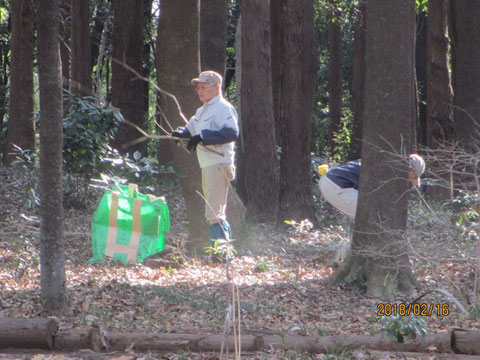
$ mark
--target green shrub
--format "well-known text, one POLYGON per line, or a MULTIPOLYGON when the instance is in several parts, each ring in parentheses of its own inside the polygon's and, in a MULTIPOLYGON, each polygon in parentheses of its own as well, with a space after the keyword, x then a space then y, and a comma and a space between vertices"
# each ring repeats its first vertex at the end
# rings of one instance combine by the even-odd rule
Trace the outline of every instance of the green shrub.
POLYGON ((96 103, 94 98, 87 97, 83 98, 72 97, 69 104, 68 113, 63 123, 63 152, 65 171, 69 174, 79 175, 88 181, 95 175, 101 172, 101 159, 107 155, 110 149, 108 145, 113 138, 119 123, 123 120, 121 114, 117 111, 108 106, 96 103))

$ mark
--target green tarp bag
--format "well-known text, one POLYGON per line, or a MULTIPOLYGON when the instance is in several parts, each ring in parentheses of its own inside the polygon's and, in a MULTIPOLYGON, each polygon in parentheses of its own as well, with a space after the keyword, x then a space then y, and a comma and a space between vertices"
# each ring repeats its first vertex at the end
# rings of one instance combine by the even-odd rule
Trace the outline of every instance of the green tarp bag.
POLYGON ((102 261, 107 257, 119 260, 125 264, 139 262, 149 256, 164 250, 165 234, 170 230, 170 220, 168 208, 163 198, 150 195, 144 195, 138 192, 138 187, 135 183, 127 186, 119 185, 117 191, 109 190, 105 192, 95 213, 92 220, 92 242, 93 256, 90 262, 102 261))

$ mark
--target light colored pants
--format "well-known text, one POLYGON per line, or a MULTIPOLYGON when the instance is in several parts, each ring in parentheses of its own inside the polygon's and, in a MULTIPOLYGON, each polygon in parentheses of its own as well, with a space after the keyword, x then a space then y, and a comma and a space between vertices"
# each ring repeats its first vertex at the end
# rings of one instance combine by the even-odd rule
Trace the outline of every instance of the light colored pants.
POLYGON ((319 181, 319 188, 322 194, 329 203, 342 212, 352 221, 354 220, 356 211, 358 195, 358 191, 353 188, 345 188, 343 189, 332 181, 326 176, 322 176, 319 181))
POLYGON ((205 214, 206 222, 210 225, 226 219, 226 207, 229 183, 234 179, 235 169, 233 165, 227 164, 218 164, 202 168, 202 189, 206 200, 205 209, 205 214))

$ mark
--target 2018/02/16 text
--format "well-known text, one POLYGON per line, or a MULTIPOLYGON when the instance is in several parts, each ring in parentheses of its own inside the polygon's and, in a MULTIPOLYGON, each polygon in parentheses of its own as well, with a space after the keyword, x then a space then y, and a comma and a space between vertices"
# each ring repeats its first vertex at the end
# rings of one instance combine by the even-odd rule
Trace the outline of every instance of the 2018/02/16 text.
POLYGON ((441 316, 448 316, 450 312, 449 305, 448 303, 438 304, 417 303, 411 304, 399 303, 401 304, 379 303, 377 306, 377 316, 408 316, 412 315, 417 316, 430 316, 434 315, 441 316))

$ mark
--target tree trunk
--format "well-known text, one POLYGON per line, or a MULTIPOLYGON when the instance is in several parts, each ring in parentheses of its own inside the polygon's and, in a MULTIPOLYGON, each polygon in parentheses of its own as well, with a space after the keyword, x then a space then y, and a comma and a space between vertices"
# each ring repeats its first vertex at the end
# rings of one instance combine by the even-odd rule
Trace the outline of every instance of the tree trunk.
POLYGON ((91 70, 89 20, 89 0, 71 0, 71 15, 72 19, 71 38, 71 86, 70 90, 74 93, 80 96, 85 96, 92 95, 91 90, 91 70))
MULTIPOLYGON (((441 149, 445 150, 445 146, 453 143, 454 139, 453 105, 453 97, 450 79, 449 66, 449 40, 447 34, 447 4, 445 0, 430 0, 428 3, 428 31, 427 35, 428 59, 428 72, 427 95, 428 99, 427 110, 427 144, 430 150, 441 149)), ((440 183, 428 187, 428 192, 429 197, 439 201, 443 201, 450 198, 449 179, 449 174, 444 171, 448 165, 434 158, 432 162, 428 164, 429 171, 433 173, 440 183)), ((433 154, 435 158, 435 152, 433 154)))
POLYGON ((282 35, 281 41, 271 40, 277 45, 282 47, 271 53, 281 53, 281 67, 280 90, 283 102, 274 101, 274 105, 279 105, 279 124, 281 128, 282 141, 280 167, 280 207, 277 221, 280 225, 285 220, 298 220, 309 219, 316 222, 313 200, 311 173, 310 142, 311 138, 311 115, 316 75, 315 60, 316 56, 313 35, 313 3, 308 0, 274 0, 275 6, 280 6, 280 23, 277 25, 283 27, 281 34, 272 33, 273 38, 282 35))
MULTIPOLYGON (((145 78, 150 79, 150 75, 154 69, 154 65, 152 59, 152 53, 154 38, 146 38, 143 45, 143 71, 142 73, 145 78)), ((150 100, 149 96, 150 92, 150 83, 147 81, 143 81, 143 97, 144 113, 146 117, 146 122, 145 127, 148 128, 150 127, 151 118, 149 112, 150 100)), ((145 28, 144 30, 146 34, 150 34, 151 30, 153 26, 152 21, 152 0, 144 0, 144 23, 145 28)))
POLYGON ((33 94, 33 9, 31 0, 20 0, 12 2, 12 24, 11 47, 10 84, 10 93, 9 116, 7 131, 7 136, 4 151, 4 164, 9 165, 14 158, 10 153, 14 150, 15 145, 25 150, 33 151, 35 147, 35 138, 33 116, 34 107, 33 94))
POLYGON ((59 28, 60 55, 61 60, 62 72, 62 81, 64 90, 69 90, 70 72, 70 35, 71 31, 70 20, 69 20, 71 15, 70 8, 70 0, 61 0, 60 5, 59 28))
POLYGON ((227 0, 205 0, 200 2, 200 45, 201 67, 201 71, 211 70, 215 71, 223 76, 225 73, 226 27, 227 21, 227 10, 228 12, 227 0))
POLYGON ((416 28, 417 26, 416 35, 416 51, 415 56, 416 64, 415 69, 417 89, 417 103, 418 119, 417 142, 423 146, 427 146, 427 69, 427 64, 428 60, 427 51, 427 15, 425 12, 421 12, 417 15, 416 28))
POLYGON ((275 137, 277 146, 281 146, 282 134, 283 129, 280 122, 280 116, 283 110, 283 98, 281 82, 284 77, 282 62, 283 60, 283 42, 285 29, 282 22, 283 10, 281 4, 281 0, 270 0, 271 24, 271 61, 273 105, 273 110, 275 125, 275 137))
POLYGON ((449 44, 447 33, 446 0, 431 0, 428 4, 428 34, 427 38, 428 50, 428 75, 429 79, 427 88, 428 104, 428 147, 434 150, 446 142, 450 144, 453 140, 453 126, 452 107, 453 97, 448 66, 449 44))
POLYGON ((38 64, 40 99, 40 157, 39 182, 40 214, 41 218, 40 235, 41 296, 42 304, 46 312, 52 314, 64 314, 68 308, 66 288, 64 252, 63 225, 62 142, 62 120, 63 112, 61 67, 59 53, 58 28, 59 0, 37 0, 38 7, 37 11, 38 19, 37 27, 38 37, 38 64))
POLYGON ((365 97, 364 85, 365 79, 365 54, 366 32, 366 20, 367 2, 362 0, 358 6, 357 17, 354 26, 354 42, 353 57, 352 80, 352 85, 351 108, 353 115, 353 123, 351 141, 351 147, 349 155, 349 160, 355 160, 361 158, 362 137, 363 121, 363 117, 365 97))
MULTIPOLYGON (((114 18, 112 68, 112 105, 118 108, 125 119, 143 129, 145 121, 143 81, 137 78, 137 74, 142 74, 143 44, 144 23, 143 0, 134 0, 132 6, 132 0, 113 0, 114 18), (128 68, 133 68, 133 72, 128 68)), ((146 142, 134 143, 143 135, 128 123, 121 123, 115 136, 112 146, 120 152, 133 154, 137 150, 145 156, 146 142)))
POLYGON ((97 64, 97 60, 100 52, 101 43, 103 34, 104 31, 108 31, 105 28, 107 22, 108 16, 108 5, 106 1, 95 1, 95 14, 93 20, 92 30, 90 34, 90 54, 91 58, 90 63, 92 72, 93 66, 97 64))
POLYGON ((328 17, 328 41, 329 55, 328 78, 328 101, 329 113, 328 146, 331 154, 334 155, 338 151, 339 142, 335 139, 341 128, 342 96, 342 30, 338 11, 335 3, 330 0, 330 4, 333 8, 328 17))
POLYGON ((241 5, 242 19, 242 56, 241 87, 242 145, 238 151, 238 156, 243 158, 243 166, 238 178, 243 184, 245 191, 245 204, 252 219, 257 222, 275 221, 278 209, 278 203, 279 195, 278 190, 279 178, 275 144, 275 124, 273 116, 273 107, 271 73, 271 50, 270 43, 271 39, 270 26, 270 2, 263 0, 244 0, 241 5))
POLYGON ((415 34, 415 4, 413 0, 399 2, 395 0, 373 0, 368 3, 367 21, 366 74, 365 90, 366 94, 363 137, 365 141, 363 145, 358 204, 351 253, 330 280, 334 284, 342 280, 351 281, 355 280, 366 287, 368 293, 374 296, 382 296, 391 294, 393 290, 406 291, 411 289, 411 270, 403 236, 407 221, 408 157, 411 147, 410 140, 412 120, 415 116, 414 101, 414 56, 415 34))
POLYGON ((53 349, 54 344, 53 337, 59 327, 59 322, 51 318, 47 319, 7 318, 0 318, 0 349, 9 348, 28 348, 49 349, 53 349))
POLYGON ((478 151, 478 141, 480 141, 480 88, 478 85, 480 81, 480 44, 480 2, 475 0, 453 0, 456 7, 455 23, 456 29, 456 57, 454 65, 455 73, 454 93, 455 93, 454 103, 455 107, 454 113, 456 138, 464 148, 470 151, 478 151))
MULTIPOLYGON (((159 87, 164 90, 176 96, 182 111, 188 117, 193 116, 197 108, 201 105, 195 92, 190 82, 192 78, 197 77, 200 71, 199 44, 199 0, 166 0, 161 2, 161 16, 158 23, 157 40, 157 74, 159 87), (186 22, 190 26, 184 26, 186 22)), ((183 147, 177 146, 173 143, 169 143, 170 150, 173 154, 176 169, 186 176, 180 178, 180 183, 186 204, 189 227, 189 232, 191 241, 199 236, 206 237, 207 231, 204 215, 204 202, 202 198, 201 175, 196 155, 190 153, 183 147)), ((185 126, 185 122, 173 100, 163 95, 163 102, 162 111, 173 129, 179 126, 185 126)), ((202 244, 198 238, 193 245, 200 248, 202 244)))
MULTIPOLYGON (((10 62, 10 48, 11 42, 7 39, 0 42, 0 89, 6 89, 8 85, 10 73, 10 68, 9 70, 10 62)), ((4 127, 5 116, 9 110, 7 105, 8 99, 7 92, 4 91, 0 93, 0 131, 2 131, 4 127)), ((8 21, 11 25, 11 13, 8 21)), ((4 150, 0 148, 0 153, 4 150)), ((11 26, 8 27, 10 31, 11 26)))

